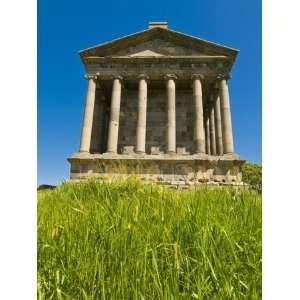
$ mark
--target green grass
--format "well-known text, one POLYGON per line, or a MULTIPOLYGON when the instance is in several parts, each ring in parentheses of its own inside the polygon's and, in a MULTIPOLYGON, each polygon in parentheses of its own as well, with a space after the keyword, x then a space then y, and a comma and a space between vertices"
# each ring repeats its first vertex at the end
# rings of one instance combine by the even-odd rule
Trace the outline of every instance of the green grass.
POLYGON ((238 192, 228 189, 204 189, 188 192, 171 191, 165 188, 131 179, 124 182, 117 182, 110 184, 100 184, 94 181, 76 184, 63 184, 55 190, 39 193, 38 198, 38 299, 210 299, 261 299, 261 195, 249 192, 238 192))

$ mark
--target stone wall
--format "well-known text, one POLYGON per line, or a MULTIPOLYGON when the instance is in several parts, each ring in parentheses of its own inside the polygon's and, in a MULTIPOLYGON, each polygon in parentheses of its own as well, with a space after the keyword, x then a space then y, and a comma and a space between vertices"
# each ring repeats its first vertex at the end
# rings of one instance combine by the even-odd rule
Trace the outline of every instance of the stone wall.
POLYGON ((166 128, 167 124, 166 105, 166 93, 164 89, 149 89, 149 99, 147 105, 147 113, 146 136, 146 152, 155 154, 160 153, 165 151, 166 145, 166 128))
POLYGON ((133 152, 134 151, 136 131, 138 102, 138 96, 137 89, 128 89, 124 88, 122 91, 120 113, 119 126, 118 149, 118 153, 122 153, 125 151, 133 152))
MULTIPOLYGON (((148 92, 147 111, 146 140, 146 154, 157 154, 165 151, 166 143, 166 128, 167 124, 166 101, 166 91, 162 88, 149 88, 148 92)), ((137 89, 123 89, 122 95, 119 128, 118 153, 130 153, 134 151, 136 139, 136 130, 138 106, 138 94, 137 89)), ((193 152, 193 133, 192 90, 182 89, 176 90, 176 129, 177 149, 179 154, 188 154, 193 152)))
POLYGON ((193 102, 192 89, 188 90, 186 89, 182 90, 180 89, 176 91, 176 140, 177 150, 178 154, 192 154, 194 145, 193 144, 193 126, 194 122, 193 109, 193 102))

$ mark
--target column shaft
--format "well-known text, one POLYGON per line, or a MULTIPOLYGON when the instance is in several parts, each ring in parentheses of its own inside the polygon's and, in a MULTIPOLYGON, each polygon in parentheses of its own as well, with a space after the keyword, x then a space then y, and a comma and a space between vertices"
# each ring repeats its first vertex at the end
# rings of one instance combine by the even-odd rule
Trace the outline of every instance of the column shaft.
POLYGON ((113 80, 112 94, 111 101, 110 115, 108 132, 107 151, 107 152, 112 153, 117 153, 118 140, 119 122, 120 109, 121 99, 121 78, 119 77, 113 80))
POLYGON ((217 154, 219 155, 223 155, 223 148, 222 135, 222 131, 221 114, 220 103, 220 99, 219 95, 218 95, 215 100, 214 105, 215 122, 216 138, 216 144, 217 154))
POLYGON ((80 152, 89 152, 90 150, 91 138, 92 130, 93 118, 95 101, 96 87, 96 81, 95 83, 96 77, 94 76, 87 76, 88 82, 87 92, 86 97, 85 107, 83 121, 81 136, 80 145, 80 152))
POLYGON ((206 141, 205 146, 206 144, 206 152, 209 156, 211 154, 211 150, 210 145, 211 147, 210 140, 210 129, 209 116, 207 113, 205 121, 205 129, 206 141))
POLYGON ((214 108, 213 105, 210 110, 209 120, 210 136, 210 145, 211 155, 216 155, 216 143, 215 126, 214 108))
POLYGON ((146 125, 147 103, 147 84, 146 77, 142 76, 139 81, 138 102, 138 114, 137 118, 136 139, 136 152, 139 153, 145 153, 146 135, 146 125))
POLYGON ((202 86, 200 78, 195 77, 193 81, 193 87, 194 109, 194 135, 195 149, 195 153, 205 153, 205 134, 204 129, 203 108, 202 87, 202 86))
POLYGON ((106 104, 104 100, 104 99, 101 100, 99 104, 99 125, 98 131, 99 129, 99 134, 98 136, 99 140, 97 144, 98 144, 98 148, 100 153, 103 153, 103 149, 105 144, 104 145, 105 131, 105 127, 104 129, 105 123, 104 124, 105 118, 105 116, 106 104))
POLYGON ((175 87, 175 80, 173 80, 177 77, 173 76, 170 75, 166 77, 167 97, 167 139, 166 141, 167 145, 166 150, 167 148, 167 153, 176 153, 176 105, 175 92, 176 94, 175 87))
POLYGON ((232 128, 230 106, 228 87, 226 79, 221 79, 219 83, 220 100, 221 112, 222 129, 223 147, 224 154, 230 154, 234 153, 233 137, 232 130, 232 128))

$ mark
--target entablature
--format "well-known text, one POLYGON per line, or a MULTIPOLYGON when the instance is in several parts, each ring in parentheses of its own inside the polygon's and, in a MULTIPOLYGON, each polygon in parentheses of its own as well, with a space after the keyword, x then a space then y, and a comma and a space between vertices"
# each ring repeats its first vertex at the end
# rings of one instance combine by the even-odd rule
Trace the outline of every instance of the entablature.
POLYGON ((224 61, 209 61, 205 62, 201 61, 196 62, 194 61, 183 61, 173 60, 172 63, 164 61, 165 62, 151 62, 149 61, 141 63, 132 63, 128 62, 124 63, 118 62, 86 64, 86 70, 88 74, 100 74, 101 79, 109 79, 116 75, 121 75, 129 79, 136 78, 140 74, 147 74, 152 79, 161 80, 166 73, 175 74, 180 79, 186 79, 190 80, 193 74, 201 74, 207 78, 216 78, 220 74, 229 75, 231 65, 224 61))
POLYGON ((104 57, 92 56, 86 57, 83 59, 86 64, 109 64, 113 63, 126 64, 130 64, 153 63, 171 63, 169 64, 178 63, 198 63, 213 62, 226 64, 228 66, 232 65, 232 60, 226 56, 221 55, 217 56, 204 55, 198 56, 185 56, 181 55, 179 56, 108 56, 104 57))

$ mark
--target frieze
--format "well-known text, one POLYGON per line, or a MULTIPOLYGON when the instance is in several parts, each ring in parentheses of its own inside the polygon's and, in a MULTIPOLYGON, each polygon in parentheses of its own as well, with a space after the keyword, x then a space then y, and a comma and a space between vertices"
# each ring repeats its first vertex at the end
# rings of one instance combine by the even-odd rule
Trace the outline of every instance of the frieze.
POLYGON ((118 64, 114 65, 114 64, 109 65, 109 67, 105 64, 99 64, 87 65, 87 69, 88 73, 93 74, 99 73, 102 79, 110 79, 113 75, 120 74, 125 77, 132 77, 136 78, 137 75, 144 72, 149 75, 150 79, 163 79, 163 76, 168 73, 172 73, 177 75, 179 79, 190 78, 191 74, 197 73, 202 74, 205 76, 214 77, 219 74, 229 74, 230 71, 228 67, 215 63, 194 63, 158 64, 151 63, 147 64, 141 64, 137 65, 129 64, 124 64, 122 65, 118 64))

